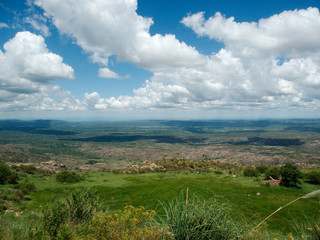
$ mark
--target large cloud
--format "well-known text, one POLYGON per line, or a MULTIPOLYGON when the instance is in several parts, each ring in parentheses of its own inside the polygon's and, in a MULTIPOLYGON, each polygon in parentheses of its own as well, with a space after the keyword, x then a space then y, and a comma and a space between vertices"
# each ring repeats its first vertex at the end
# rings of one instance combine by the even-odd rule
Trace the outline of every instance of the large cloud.
POLYGON ((304 57, 304 56, 320 50, 320 19, 318 8, 309 8, 305 10, 285 11, 278 15, 274 15, 266 19, 262 19, 258 22, 245 22, 239 23, 235 21, 234 17, 227 18, 218 12, 207 20, 204 17, 204 12, 199 13, 185 17, 181 22, 192 29, 196 33, 200 36, 205 36, 225 43, 228 49, 235 51, 243 51, 243 54, 250 49, 261 52, 266 51, 273 54, 277 57, 284 55, 290 57, 304 57))
POLYGON ((50 18, 61 33, 71 35, 79 46, 80 46, 86 51, 92 54, 92 59, 97 62, 107 65, 109 56, 113 55, 117 55, 119 60, 131 62, 150 70, 189 65, 194 65, 195 62, 201 63, 203 59, 199 53, 192 47, 188 46, 184 43, 177 40, 174 35, 158 35, 150 36, 149 29, 153 23, 152 19, 140 16, 136 13, 137 7, 137 0, 119 0, 115 1, 95 0, 89 1, 79 0, 35 0, 36 5, 42 7, 45 11, 45 15, 50 18))
MULTIPOLYGON (((0 105, 1 109, 23 109, 28 110, 32 109, 36 110, 53 109, 62 109, 57 101, 52 100, 51 97, 60 98, 62 103, 66 99, 72 99, 70 93, 62 90, 57 86, 51 85, 52 81, 59 79, 74 79, 74 72, 72 68, 62 62, 62 57, 49 51, 42 37, 26 31, 24 32, 19 32, 10 40, 4 44, 4 52, 0 51, 0 92, 1 90, 0 105)), ((73 108, 72 103, 69 108, 73 108)))
POLYGON ((84 96, 83 104, 88 108, 99 109, 173 108, 192 109, 200 108, 209 109, 223 108, 244 109, 261 109, 270 108, 277 109, 302 108, 319 109, 320 87, 320 23, 319 9, 313 8, 284 12, 256 22, 236 22, 233 17, 228 18, 218 13, 206 20, 203 12, 187 16, 180 21, 186 26, 190 28, 200 37, 207 37, 224 43, 225 47, 218 52, 208 56, 201 55, 196 49, 180 41, 173 35, 150 35, 149 30, 153 23, 152 19, 140 16, 136 13, 137 7, 137 0, 120 0, 116 1, 96 0, 90 1, 80 0, 35 0, 35 4, 43 8, 45 16, 51 19, 53 23, 61 33, 71 36, 78 45, 91 54, 93 60, 106 66, 99 71, 101 76, 118 78, 118 74, 111 72, 108 68, 108 57, 115 54, 120 61, 130 62, 153 72, 153 76, 140 88, 134 91, 134 96, 122 96, 108 99, 100 97, 100 93, 95 92, 84 96))

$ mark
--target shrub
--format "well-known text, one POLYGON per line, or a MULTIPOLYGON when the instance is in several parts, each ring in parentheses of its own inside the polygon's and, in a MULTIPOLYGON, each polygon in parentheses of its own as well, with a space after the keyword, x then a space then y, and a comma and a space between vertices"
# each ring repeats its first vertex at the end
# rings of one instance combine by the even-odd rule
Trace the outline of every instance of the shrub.
POLYGON ((91 165, 98 163, 98 161, 96 160, 90 160, 85 163, 91 165))
POLYGON ((312 171, 306 174, 305 175, 305 180, 310 183, 313 184, 320 184, 320 172, 312 171))
POLYGON ((85 178, 84 177, 74 172, 66 171, 66 170, 61 172, 56 175, 56 179, 58 182, 65 183, 73 183, 81 181, 85 178))
POLYGON ((41 223, 42 223, 42 227, 39 230, 44 233, 42 234, 47 234, 55 240, 59 232, 59 229, 64 222, 65 222, 67 210, 66 212, 66 204, 61 202, 54 202, 44 208, 43 215, 41 223))
POLYGON ((260 165, 258 166, 256 166, 256 171, 262 174, 263 173, 264 173, 268 170, 268 166, 260 165))
POLYGON ((17 174, 18 173, 13 173, 7 177, 7 180, 9 184, 17 184, 17 181, 19 178, 17 174))
POLYGON ((154 219, 156 212, 152 210, 146 210, 142 207, 136 208, 132 206, 126 206, 121 212, 121 210, 116 213, 110 215, 104 214, 100 214, 95 217, 89 226, 89 233, 86 239, 107 240, 107 239, 114 240, 118 240, 127 239, 134 240, 147 239, 158 240, 173 239, 170 233, 169 233, 163 228, 158 224, 155 223, 154 219))
POLYGON ((42 213, 42 217, 39 222, 40 222, 39 226, 30 231, 29 233, 32 239, 74 239, 69 236, 74 234, 77 230, 76 236, 81 235, 81 232, 86 232, 88 224, 92 219, 97 210, 98 206, 98 199, 95 193, 92 189, 79 188, 71 192, 66 201, 57 201, 49 203, 44 209, 42 213))
POLYGON ((21 191, 23 190, 18 190, 14 192, 14 199, 13 200, 18 203, 22 200, 23 200, 24 196, 24 192, 21 191))
POLYGON ((280 175, 280 168, 278 167, 272 167, 274 168, 269 168, 265 173, 265 177, 267 180, 270 176, 274 179, 279 179, 280 175))
POLYGON ((10 168, 5 164, 0 163, 0 184, 4 184, 7 179, 7 177, 11 175, 12 173, 10 168))
POLYGON ((290 163, 286 163, 285 165, 281 167, 280 171, 281 177, 282 175, 281 185, 285 186, 286 187, 296 187, 299 182, 300 182, 299 179, 302 178, 302 172, 294 165, 290 163))
POLYGON ((18 187, 23 193, 25 195, 31 192, 36 191, 36 187, 35 184, 26 180, 24 181, 19 183, 18 187))
POLYGON ((96 191, 92 189, 78 188, 71 192, 69 196, 66 201, 66 205, 68 213, 69 220, 72 222, 78 223, 83 221, 87 221, 91 219, 99 208, 100 206, 96 191))
POLYGON ((256 177, 258 176, 258 172, 253 168, 247 168, 243 171, 243 175, 247 177, 256 177))
POLYGON ((21 165, 20 167, 22 170, 23 171, 26 173, 30 174, 34 174, 36 169, 37 168, 31 165, 21 165))

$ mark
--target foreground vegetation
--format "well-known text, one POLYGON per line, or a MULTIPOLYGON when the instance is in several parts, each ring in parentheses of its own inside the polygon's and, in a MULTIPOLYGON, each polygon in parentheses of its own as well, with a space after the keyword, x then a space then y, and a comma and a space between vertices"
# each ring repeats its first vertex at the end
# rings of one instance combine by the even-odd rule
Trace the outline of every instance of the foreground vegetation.
MULTIPOLYGON (((288 203, 311 192, 319 190, 319 185, 308 183, 309 178, 305 178, 297 187, 271 186, 260 184, 271 168, 267 166, 249 167, 219 163, 212 164, 211 171, 199 172, 203 165, 210 163, 194 162, 194 168, 188 166, 188 160, 164 159, 156 163, 168 166, 165 170, 155 172, 151 168, 143 174, 101 172, 73 173, 66 171, 56 174, 49 175, 34 168, 12 166, 0 187, 0 212, 0 239, 191 239, 303 239, 319 239, 319 195, 301 199, 296 201, 267 219, 260 227, 254 228, 273 212, 288 203), (246 168, 258 174, 251 177, 245 175, 246 168), (16 175, 16 182, 9 182, 9 176, 16 175), (170 166, 179 166, 174 169, 170 166)), ((304 170, 304 176, 318 176, 320 170, 304 170)))

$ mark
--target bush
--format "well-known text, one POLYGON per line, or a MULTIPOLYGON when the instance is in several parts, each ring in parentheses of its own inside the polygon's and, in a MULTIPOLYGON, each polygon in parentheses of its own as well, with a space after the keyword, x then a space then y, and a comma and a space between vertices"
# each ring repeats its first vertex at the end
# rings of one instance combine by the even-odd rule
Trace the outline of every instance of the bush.
POLYGON ((26 173, 30 174, 34 174, 36 169, 37 168, 31 165, 21 165, 20 167, 22 170, 23 171, 26 173))
POLYGON ((269 169, 265 172, 265 178, 268 179, 271 177, 274 179, 279 179, 280 177, 280 168, 278 167, 274 167, 269 169))
POLYGON ((66 204, 61 202, 53 202, 44 209, 41 224, 42 222, 42 226, 43 227, 39 228, 40 232, 43 232, 43 234, 47 234, 54 239, 58 236, 59 230, 61 226, 65 221, 66 217, 66 204))
POLYGON ((57 201, 49 203, 44 209, 42 213, 42 218, 39 222, 39 226, 30 231, 31 239, 74 239, 70 237, 77 231, 80 231, 75 235, 79 236, 82 232, 86 232, 88 228, 88 222, 90 222, 95 214, 99 205, 98 204, 98 199, 96 196, 96 192, 91 189, 80 188, 71 192, 66 201, 57 201))
POLYGON ((320 184, 320 172, 313 171, 311 172, 310 172, 306 174, 305 175, 305 180, 310 183, 313 184, 320 184))
POLYGON ((256 171, 262 174, 263 173, 264 173, 269 169, 268 166, 260 165, 258 166, 256 166, 256 171))
POLYGON ((7 177, 11 175, 12 173, 10 168, 5 164, 0 163, 0 184, 4 184, 7 179, 7 177))
POLYGON ((74 172, 66 171, 62 171, 56 175, 56 179, 58 182, 65 183, 73 183, 81 181, 85 178, 84 177, 74 172))
POLYGON ((285 186, 286 187, 296 187, 299 182, 300 182, 299 179, 302 178, 302 172, 294 165, 290 163, 286 163, 285 165, 281 167, 280 171, 281 177, 282 175, 281 185, 285 186))
POLYGON ((254 168, 247 168, 243 171, 243 175, 247 177, 258 177, 259 174, 258 173, 254 168))
POLYGON ((17 181, 19 178, 17 174, 18 173, 13 173, 7 177, 7 180, 9 184, 17 184, 17 181))
POLYGON ((76 223, 82 222, 83 221, 87 221, 91 219, 99 208, 100 207, 99 200, 97 197, 97 192, 92 189, 79 188, 73 191, 72 191, 68 198, 67 197, 66 205, 69 218, 69 221, 76 223))
POLYGON ((18 187, 23 193, 25 195, 31 192, 36 191, 36 187, 35 184, 26 180, 24 181, 19 183, 18 187))
POLYGON ((119 211, 111 215, 104 214, 100 214, 95 217, 89 226, 90 233, 88 234, 87 239, 106 240, 104 239, 117 240, 127 239, 134 240, 147 239, 158 240, 173 239, 170 233, 169 233, 163 228, 158 224, 155 223, 154 218, 156 212, 152 210, 146 210, 142 207, 136 208, 132 206, 126 206, 123 211, 119 211))

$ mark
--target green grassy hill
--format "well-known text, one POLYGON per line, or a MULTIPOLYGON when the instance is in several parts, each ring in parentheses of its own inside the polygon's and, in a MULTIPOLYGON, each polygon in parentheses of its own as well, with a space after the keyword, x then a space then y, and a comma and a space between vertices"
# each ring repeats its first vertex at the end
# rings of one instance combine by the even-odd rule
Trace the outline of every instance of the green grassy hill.
MULTIPOLYGON (((180 197, 185 195, 187 188, 190 199, 193 195, 203 203, 213 201, 226 205, 235 213, 245 219, 244 228, 253 227, 278 208, 297 198, 315 190, 319 189, 319 185, 314 185, 303 182, 300 188, 287 188, 279 186, 266 186, 261 184, 262 177, 252 178, 240 176, 235 177, 226 173, 221 174, 209 173, 151 173, 130 175, 126 174, 118 174, 107 172, 87 172, 84 180, 77 183, 61 183, 56 181, 55 175, 45 176, 38 174, 24 174, 23 178, 36 185, 36 191, 28 193, 27 197, 18 203, 14 202, 12 207, 13 213, 4 213, 0 216, 2 224, 1 231, 10 231, 6 226, 10 226, 17 231, 20 219, 33 213, 39 213, 50 202, 65 199, 73 189, 81 187, 94 188, 99 199, 102 209, 108 209, 109 214, 130 205, 137 207, 142 206, 146 209, 155 210, 160 217, 165 215, 163 206, 180 197), (18 212, 18 216, 11 216, 18 212)), ((320 196, 308 199, 301 199, 270 218, 264 228, 277 236, 282 237, 286 236, 291 232, 296 235, 310 222, 319 220, 320 196)), ((0 185, 0 191, 4 194, 8 188, 14 188, 14 185, 0 185)))

